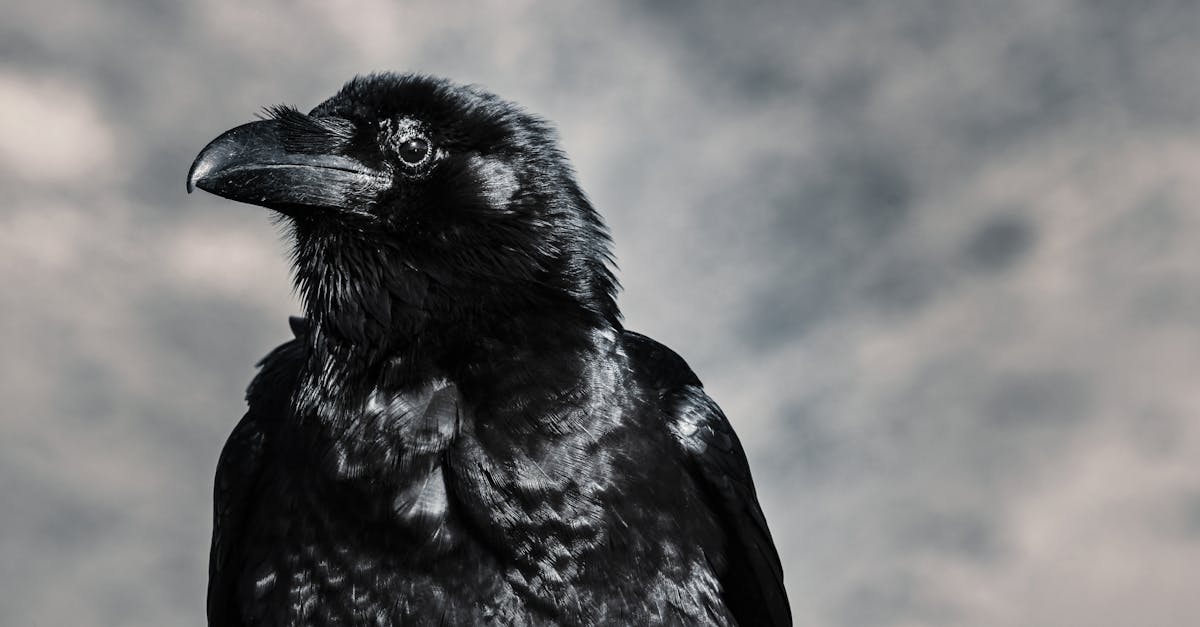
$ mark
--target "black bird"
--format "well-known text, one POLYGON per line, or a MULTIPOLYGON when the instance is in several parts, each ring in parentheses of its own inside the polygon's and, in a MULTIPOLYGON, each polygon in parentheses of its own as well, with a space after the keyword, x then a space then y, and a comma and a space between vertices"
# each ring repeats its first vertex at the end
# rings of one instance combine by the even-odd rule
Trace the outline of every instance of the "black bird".
POLYGON ((217 468, 208 601, 209 625, 502 625, 791 624, 781 566, 756 496, 745 455, 728 421, 684 361, 667 347, 621 326, 606 228, 581 191, 548 123, 481 89, 418 75, 379 74, 356 78, 308 114, 282 106, 211 141, 192 164, 187 186, 278 211, 294 240, 294 276, 307 316, 291 320, 295 338, 269 353, 247 392, 248 410, 227 441, 217 468))

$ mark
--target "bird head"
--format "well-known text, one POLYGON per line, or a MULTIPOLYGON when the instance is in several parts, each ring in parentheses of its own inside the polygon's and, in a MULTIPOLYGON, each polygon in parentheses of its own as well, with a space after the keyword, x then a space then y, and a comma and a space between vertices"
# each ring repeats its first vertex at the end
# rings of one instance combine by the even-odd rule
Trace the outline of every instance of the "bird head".
POLYGON ((352 79, 334 96, 307 113, 285 106, 269 108, 262 119, 234 128, 211 141, 195 159, 188 176, 188 191, 198 188, 232 200, 266 207, 283 215, 295 240, 295 277, 309 313, 343 341, 377 343, 394 336, 529 334, 531 329, 510 328, 514 319, 536 324, 565 319, 586 326, 618 324, 608 238, 603 223, 581 191, 548 123, 481 89, 419 75, 378 74, 352 79))

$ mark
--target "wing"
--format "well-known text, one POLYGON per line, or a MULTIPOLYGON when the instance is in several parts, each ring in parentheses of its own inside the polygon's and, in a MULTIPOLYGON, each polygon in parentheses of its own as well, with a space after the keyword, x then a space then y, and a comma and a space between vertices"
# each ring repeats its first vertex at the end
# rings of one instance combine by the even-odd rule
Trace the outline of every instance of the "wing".
POLYGON ((744 451, 730 424, 718 406, 704 391, 701 383, 682 358, 666 347, 640 334, 625 331, 623 338, 627 353, 650 387, 656 391, 671 422, 670 427, 712 507, 719 517, 731 541, 723 572, 719 573, 727 604, 740 625, 792 625, 791 614, 783 582, 782 566, 758 500, 744 451))
POLYGON ((213 531, 209 562, 208 613, 209 626, 221 627, 241 625, 240 614, 236 605, 236 585, 243 558, 239 547, 250 509, 260 489, 261 469, 265 446, 265 436, 252 413, 246 413, 226 442, 219 459, 214 487, 214 510, 213 531))
MULTIPOLYGON (((247 390, 248 411, 239 422, 223 447, 218 463, 214 485, 214 510, 213 533, 210 555, 207 609, 209 625, 213 627, 230 627, 242 624, 237 601, 236 588, 245 557, 242 543, 253 506, 266 488, 263 469, 274 429, 288 411, 291 392, 297 380, 303 349, 299 340, 292 340, 279 347, 257 364, 262 368, 247 390)), ((292 319, 292 327, 298 337, 303 334, 303 319, 292 319)))

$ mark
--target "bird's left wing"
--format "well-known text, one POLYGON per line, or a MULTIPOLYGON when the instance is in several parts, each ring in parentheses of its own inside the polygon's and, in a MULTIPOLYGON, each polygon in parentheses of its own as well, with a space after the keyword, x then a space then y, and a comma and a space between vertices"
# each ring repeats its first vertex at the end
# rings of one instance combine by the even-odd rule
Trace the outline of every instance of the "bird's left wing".
POLYGON ((668 348, 640 334, 624 331, 623 344, 648 384, 658 393, 671 432, 680 447, 693 475, 705 491, 710 507, 722 523, 728 542, 719 569, 724 599, 740 625, 791 626, 791 613, 783 582, 782 567, 755 490, 745 453, 731 425, 719 407, 704 391, 701 383, 682 358, 668 348))
POLYGON ((726 600, 741 625, 791 625, 791 614, 783 582, 782 567, 756 493, 744 451, 728 420, 714 401, 699 386, 685 385, 667 398, 674 423, 670 426, 709 493, 710 500, 733 541, 726 557, 727 570, 722 582, 726 592, 726 600))

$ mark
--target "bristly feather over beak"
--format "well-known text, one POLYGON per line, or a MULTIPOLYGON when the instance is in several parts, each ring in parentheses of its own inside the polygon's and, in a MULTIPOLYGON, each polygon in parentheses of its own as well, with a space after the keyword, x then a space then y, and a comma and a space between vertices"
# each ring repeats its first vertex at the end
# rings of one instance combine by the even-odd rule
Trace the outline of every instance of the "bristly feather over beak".
POLYGON ((198 188, 232 200, 258 205, 287 213, 302 209, 331 209, 360 213, 393 181, 390 174, 338 153, 353 131, 345 120, 316 120, 293 110, 277 109, 273 113, 276 117, 239 126, 221 135, 208 144, 195 159, 188 174, 187 191, 198 188))

